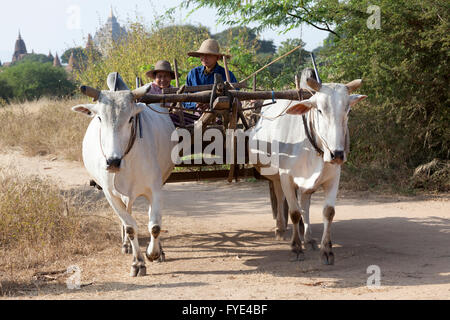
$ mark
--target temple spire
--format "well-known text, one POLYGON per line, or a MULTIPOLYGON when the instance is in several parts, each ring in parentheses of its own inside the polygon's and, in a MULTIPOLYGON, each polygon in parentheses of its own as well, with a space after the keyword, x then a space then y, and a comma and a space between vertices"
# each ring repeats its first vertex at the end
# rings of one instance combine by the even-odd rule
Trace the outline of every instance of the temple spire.
POLYGON ((60 67, 62 66, 58 55, 57 52, 54 58, 53 65, 55 67, 60 67))

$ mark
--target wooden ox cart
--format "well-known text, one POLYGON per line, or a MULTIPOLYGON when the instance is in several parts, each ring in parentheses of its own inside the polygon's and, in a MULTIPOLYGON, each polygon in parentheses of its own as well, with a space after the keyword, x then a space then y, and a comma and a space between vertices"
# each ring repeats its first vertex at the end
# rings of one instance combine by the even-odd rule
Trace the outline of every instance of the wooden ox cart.
MULTIPOLYGON (((225 141, 225 133, 227 129, 241 129, 246 130, 250 129, 254 123, 249 123, 244 115, 244 111, 252 110, 258 113, 256 109, 261 109, 262 104, 260 103, 248 108, 242 108, 242 101, 272 100, 274 103, 276 99, 299 100, 311 98, 311 92, 299 89, 298 80, 296 90, 274 91, 256 91, 256 76, 253 80, 253 91, 241 91, 247 86, 242 82, 233 84, 223 80, 219 74, 215 74, 215 83, 211 85, 163 89, 163 94, 148 94, 138 101, 146 104, 159 103, 165 106, 172 104, 169 112, 177 128, 183 128, 188 130, 193 134, 195 128, 201 123, 202 133, 210 128, 219 129, 222 133, 225 141), (208 108, 200 113, 202 115, 196 115, 182 107, 182 102, 192 102, 209 104, 208 108)), ((246 144, 245 164, 236 164, 236 155, 231 163, 225 159, 227 149, 224 142, 223 149, 223 159, 216 162, 231 165, 229 170, 221 169, 211 170, 211 165, 204 162, 195 165, 182 164, 175 167, 190 167, 190 171, 173 172, 167 183, 173 182, 226 179, 231 183, 233 178, 237 181, 239 177, 251 177, 260 178, 259 173, 253 168, 248 166, 248 145, 246 144)), ((202 155, 214 157, 214 154, 205 154, 203 151, 210 142, 204 142, 202 147, 202 155)), ((194 155, 194 144, 192 144, 190 154, 194 155)))

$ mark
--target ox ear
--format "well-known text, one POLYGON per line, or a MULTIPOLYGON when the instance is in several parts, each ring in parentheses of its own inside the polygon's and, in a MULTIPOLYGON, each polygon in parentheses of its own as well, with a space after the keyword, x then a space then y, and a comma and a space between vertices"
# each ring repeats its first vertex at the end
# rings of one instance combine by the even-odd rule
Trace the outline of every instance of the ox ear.
POLYGON ((78 112, 88 116, 90 117, 94 117, 96 113, 95 110, 95 104, 81 104, 83 105, 78 105, 73 107, 72 109, 74 112, 78 112))
POLYGON ((363 95, 354 94, 349 96, 349 102, 350 106, 352 106, 363 100, 367 98, 369 96, 363 95))
POLYGON ((314 105, 312 101, 308 100, 304 100, 287 109, 286 113, 288 114, 295 115, 301 115, 309 111, 314 105))

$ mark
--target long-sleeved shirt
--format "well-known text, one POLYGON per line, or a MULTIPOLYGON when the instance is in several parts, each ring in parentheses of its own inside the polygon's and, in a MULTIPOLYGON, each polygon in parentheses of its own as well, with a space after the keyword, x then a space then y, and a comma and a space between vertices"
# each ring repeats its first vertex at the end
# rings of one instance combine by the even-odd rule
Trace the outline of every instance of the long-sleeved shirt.
MULTIPOLYGON (((154 82, 152 82, 151 85, 151 87, 147 93, 148 95, 155 94, 162 94, 162 88, 161 88, 154 82)), ((171 103, 166 103, 165 105, 166 107, 170 107, 171 105, 171 103)), ((171 85, 168 87, 172 87, 171 85)))
MULTIPOLYGON (((221 75, 224 80, 226 80, 226 74, 225 69, 218 64, 216 66, 210 73, 206 74, 204 66, 197 67, 191 70, 188 75, 186 82, 186 86, 197 86, 201 85, 214 84, 214 74, 217 73, 221 75)), ((192 102, 184 102, 184 107, 188 109, 195 109, 197 104, 198 103, 192 102)), ((231 71, 229 73, 231 82, 233 83, 237 82, 236 78, 231 71)))

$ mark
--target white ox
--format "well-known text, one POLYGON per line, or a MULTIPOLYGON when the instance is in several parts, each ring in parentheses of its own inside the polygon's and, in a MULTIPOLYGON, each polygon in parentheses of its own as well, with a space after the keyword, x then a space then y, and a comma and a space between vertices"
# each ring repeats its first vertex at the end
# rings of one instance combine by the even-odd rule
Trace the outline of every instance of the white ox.
MULTIPOLYGON (((171 159, 171 151, 175 143, 171 141, 171 135, 175 128, 169 116, 152 111, 144 104, 134 102, 146 93, 147 87, 143 87, 134 91, 125 90, 119 91, 101 91, 83 86, 82 92, 98 101, 96 104, 89 104, 79 105, 72 108, 75 112, 80 112, 94 118, 90 123, 83 141, 83 159, 86 169, 96 182, 103 190, 106 198, 122 222, 122 238, 123 242, 122 251, 130 254, 130 241, 133 255, 133 261, 131 269, 131 276, 144 276, 146 272, 145 261, 139 247, 137 223, 131 215, 134 201, 140 196, 146 197, 150 203, 148 227, 151 235, 151 239, 146 252, 147 258, 151 261, 164 258, 159 236, 161 229, 161 220, 160 206, 162 186, 170 175, 174 165, 171 159)), ((152 105, 153 109, 164 111, 157 105, 152 105)))
POLYGON ((355 90, 361 86, 362 80, 356 80, 346 85, 332 83, 320 85, 314 78, 307 78, 307 84, 317 92, 309 100, 297 101, 280 100, 275 104, 263 108, 261 117, 254 129, 251 139, 250 156, 255 157, 262 154, 276 156, 278 160, 265 167, 261 165, 255 167, 273 183, 273 190, 276 197, 276 235, 279 239, 286 230, 287 222, 283 212, 283 204, 286 198, 288 204, 289 212, 293 225, 293 233, 291 243, 292 250, 296 255, 295 259, 303 260, 302 239, 306 247, 317 248, 316 242, 312 237, 309 216, 309 211, 311 194, 322 186, 325 193, 325 202, 323 210, 323 216, 324 228, 320 254, 323 264, 334 264, 331 239, 331 223, 335 214, 335 204, 340 177, 341 165, 345 160, 349 142, 347 123, 351 107, 368 96, 351 94, 355 90), (302 117, 305 113, 309 129, 318 148, 313 147, 307 136, 302 117), (297 197, 297 190, 300 191, 300 206, 297 197), (318 153, 318 149, 323 150, 323 154, 318 153), (267 144, 269 148, 261 146, 267 144))

